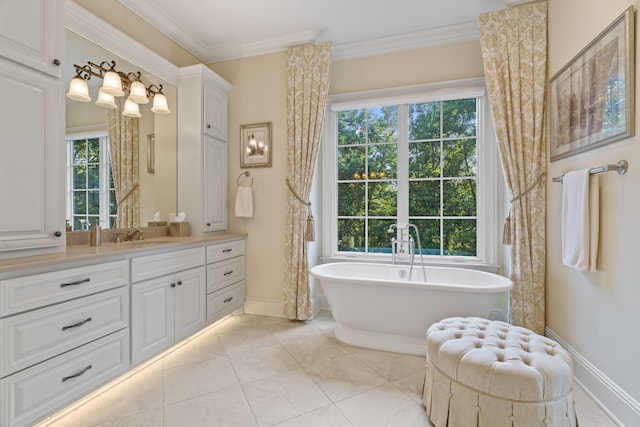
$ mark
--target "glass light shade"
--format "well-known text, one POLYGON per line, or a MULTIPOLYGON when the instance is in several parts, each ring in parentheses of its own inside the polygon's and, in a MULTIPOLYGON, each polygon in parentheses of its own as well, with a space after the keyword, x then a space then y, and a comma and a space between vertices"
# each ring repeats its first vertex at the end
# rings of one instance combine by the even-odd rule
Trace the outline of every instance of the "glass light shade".
POLYGON ((154 97, 153 101, 153 105, 151 111, 157 114, 169 114, 170 112, 167 100, 164 94, 158 92, 154 97))
POLYGON ((122 115, 128 117, 137 118, 141 117, 141 114, 139 110, 139 105, 131 100, 127 99, 125 102, 124 107, 124 111, 123 109, 122 115))
POLYGON ((108 94, 115 96, 123 96, 124 92, 122 89, 122 84, 120 76, 116 72, 108 71, 104 76, 103 81, 104 79, 102 90, 108 94))
POLYGON ((98 93, 98 97, 95 103, 97 105, 104 108, 116 108, 116 106, 114 96, 107 93, 101 88, 98 93))
POLYGON ((69 90, 66 95, 69 98, 74 100, 83 102, 87 102, 91 101, 89 94, 88 83, 82 78, 77 76, 72 79, 70 83, 69 90))
POLYGON ((146 104, 150 102, 147 96, 146 88, 142 82, 138 81, 133 81, 129 89, 130 93, 128 99, 138 104, 146 104))

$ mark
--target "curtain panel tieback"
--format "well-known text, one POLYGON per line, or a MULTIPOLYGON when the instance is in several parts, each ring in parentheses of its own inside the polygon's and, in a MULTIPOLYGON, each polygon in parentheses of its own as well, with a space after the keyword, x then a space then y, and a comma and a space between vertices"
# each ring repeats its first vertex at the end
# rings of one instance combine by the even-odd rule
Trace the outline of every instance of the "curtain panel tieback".
POLYGON ((140 184, 135 184, 121 199, 117 200, 117 204, 119 205, 125 200, 132 195, 135 190, 138 189, 139 185, 140 184))
MULTIPOLYGON (((507 216, 504 223, 503 230, 503 245, 511 245, 512 241, 511 224, 511 214, 512 210, 510 208, 507 216)), ((544 182, 544 178, 546 177, 546 172, 542 172, 533 184, 530 185, 525 191, 518 195, 510 199, 510 205, 524 197, 530 193, 542 182, 544 182)))
POLYGON ((299 196, 293 188, 288 178, 285 181, 289 189, 296 199, 306 206, 307 206, 308 210, 307 222, 306 227, 305 237, 305 241, 311 242, 315 241, 315 228, 314 217, 312 212, 311 203, 310 201, 306 201, 299 196))

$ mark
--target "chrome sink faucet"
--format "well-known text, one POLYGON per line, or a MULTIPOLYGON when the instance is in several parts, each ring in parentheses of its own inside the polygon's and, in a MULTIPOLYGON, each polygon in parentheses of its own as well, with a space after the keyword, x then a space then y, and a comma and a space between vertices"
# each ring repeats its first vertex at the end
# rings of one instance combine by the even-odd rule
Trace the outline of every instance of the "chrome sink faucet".
POLYGON ((131 232, 128 230, 126 231, 126 235, 125 240, 128 241, 132 241, 136 234, 138 235, 138 240, 143 240, 143 231, 139 228, 131 232))

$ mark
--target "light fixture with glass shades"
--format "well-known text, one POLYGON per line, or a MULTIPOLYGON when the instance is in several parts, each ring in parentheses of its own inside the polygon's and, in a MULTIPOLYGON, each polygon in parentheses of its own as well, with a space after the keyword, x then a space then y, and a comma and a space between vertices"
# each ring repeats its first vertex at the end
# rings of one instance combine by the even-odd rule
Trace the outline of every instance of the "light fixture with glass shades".
POLYGON ((168 102, 162 91, 163 86, 152 84, 146 87, 142 81, 140 72, 126 74, 115 69, 116 61, 103 61, 99 65, 89 61, 86 65, 81 66, 74 64, 76 71, 76 76, 72 79, 66 96, 71 99, 82 102, 91 102, 87 81, 93 76, 103 79, 103 84, 98 93, 98 98, 95 103, 99 106, 105 108, 116 108, 115 97, 127 95, 122 115, 128 117, 141 117, 139 104, 149 104, 149 96, 153 97, 153 103, 151 111, 157 114, 169 114, 168 102))

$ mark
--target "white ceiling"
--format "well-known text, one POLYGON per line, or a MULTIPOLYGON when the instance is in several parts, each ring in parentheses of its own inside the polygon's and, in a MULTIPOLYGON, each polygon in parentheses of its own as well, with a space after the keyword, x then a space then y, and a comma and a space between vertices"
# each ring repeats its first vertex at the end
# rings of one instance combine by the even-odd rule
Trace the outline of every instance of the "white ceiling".
POLYGON ((480 13, 506 8, 505 2, 513 4, 514 0, 182 0, 120 0, 118 1, 206 63, 274 52, 299 43, 310 42, 332 41, 334 45, 334 60, 407 49, 460 40, 478 38, 477 19, 480 13))

